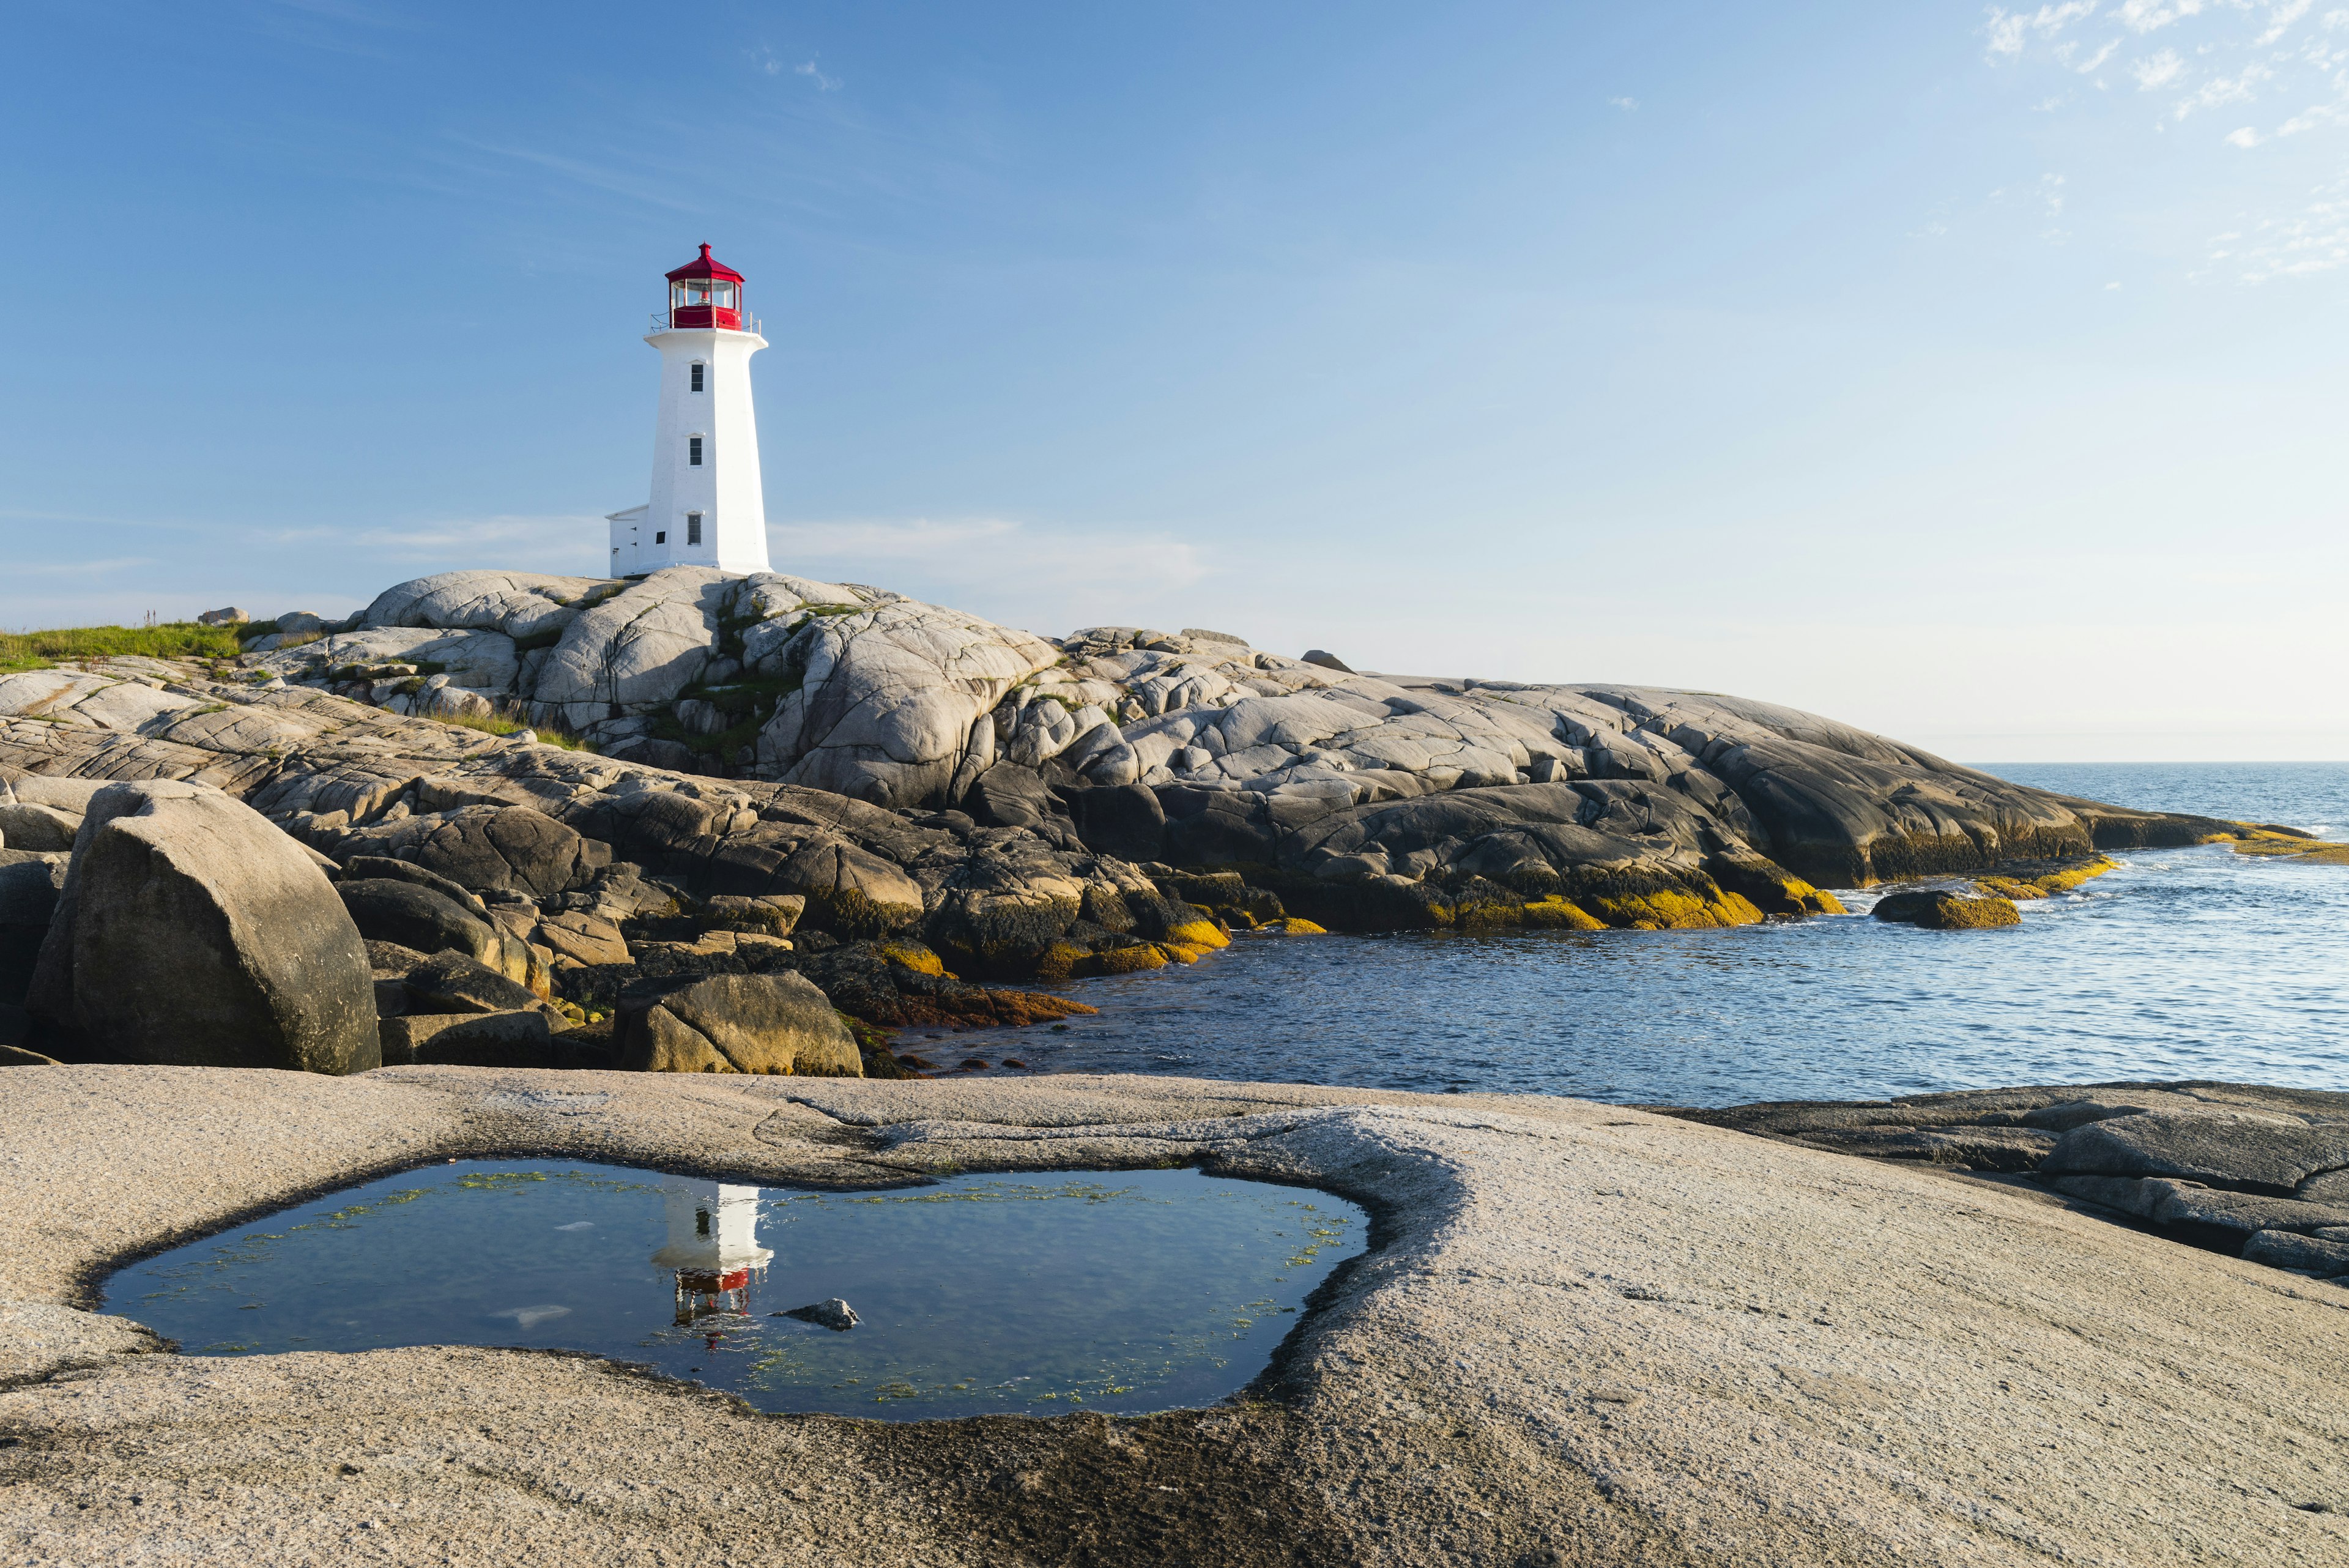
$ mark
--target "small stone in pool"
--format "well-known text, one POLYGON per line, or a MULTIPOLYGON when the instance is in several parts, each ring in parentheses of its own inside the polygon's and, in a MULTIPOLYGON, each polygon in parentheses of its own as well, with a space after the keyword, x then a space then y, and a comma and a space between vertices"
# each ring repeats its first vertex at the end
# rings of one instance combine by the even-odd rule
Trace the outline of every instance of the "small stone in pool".
POLYGON ((859 1321, 858 1314, 842 1298, 832 1298, 821 1303, 813 1303, 777 1314, 812 1323, 835 1331, 843 1332, 853 1328, 859 1321))
POLYGON ((1028 1066, 1024 1060, 1014 1058, 1005 1058, 1001 1064, 1003 1067, 1025 1070, 1028 1066))
POLYGON ((1069 1032, 1069 1024, 1057 1023, 1050 1026, 1050 1032, 1061 1033, 1069 1032))
POLYGON ((989 1065, 985 1059, 974 1056, 967 1058, 960 1064, 960 1067, 967 1070, 986 1068, 989 1065))
POLYGON ((910 1053, 901 1053, 896 1055, 896 1061, 903 1066, 927 1069, 931 1064, 925 1059, 910 1053))

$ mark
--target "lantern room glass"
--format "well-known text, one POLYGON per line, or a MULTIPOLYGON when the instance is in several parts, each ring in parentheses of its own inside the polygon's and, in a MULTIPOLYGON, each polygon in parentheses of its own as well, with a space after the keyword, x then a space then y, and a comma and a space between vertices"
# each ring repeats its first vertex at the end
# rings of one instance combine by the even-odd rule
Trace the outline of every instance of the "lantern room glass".
POLYGON ((732 317, 740 307, 740 284, 730 279, 691 278, 672 281, 670 308, 674 325, 735 327, 739 318, 732 317))

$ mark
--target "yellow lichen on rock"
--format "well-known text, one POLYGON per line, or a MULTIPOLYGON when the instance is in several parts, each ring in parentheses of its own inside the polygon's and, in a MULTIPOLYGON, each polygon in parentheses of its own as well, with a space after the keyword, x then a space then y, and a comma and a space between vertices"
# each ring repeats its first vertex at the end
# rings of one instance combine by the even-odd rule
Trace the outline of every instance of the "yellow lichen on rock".
POLYGON ((1846 907, 1832 894, 1798 878, 1790 876, 1785 879, 1783 887, 1788 897, 1800 904, 1806 912, 1815 914, 1843 914, 1847 912, 1846 907))
POLYGON ((1741 895, 1725 891, 1712 900, 1681 890, 1663 889, 1645 894, 1612 897, 1592 896, 1585 898, 1609 925, 1635 929, 1671 929, 1723 928, 1761 923, 1764 918, 1758 907, 1741 895))
POLYGON ((1562 896, 1554 895, 1548 898, 1526 903, 1523 908, 1523 923, 1527 927, 1548 929, 1599 930, 1607 929, 1606 924, 1562 896))
POLYGON ((1102 952, 1088 953, 1074 971, 1082 976, 1112 976, 1137 972, 1164 967, 1169 961, 1165 952, 1156 944, 1143 943, 1127 947, 1113 948, 1102 952))
POLYGON ((2023 901, 2041 899, 2073 890, 2088 880, 2117 868, 2119 863, 2108 857, 2099 856, 2031 877, 1995 876, 1975 878, 1976 887, 1988 895, 2023 901))
POLYGON ((1170 926, 1162 940, 1169 944, 1211 950, 1227 947, 1230 940, 1213 920, 1199 919, 1170 926))
POLYGON ((1049 983, 1059 983, 1072 978, 1082 965, 1092 957, 1087 949, 1076 943, 1063 940, 1051 942, 1038 957, 1035 963, 1035 978, 1049 983))
POLYGON ((916 972, 933 977, 945 977, 947 972, 942 961, 936 953, 920 943, 900 940, 877 942, 875 949, 877 955, 885 961, 895 962, 916 972))
POLYGON ((2296 864, 2328 865, 2349 865, 2349 845, 2303 839, 2290 839, 2278 836, 2235 842, 2233 847, 2235 854, 2287 860, 2296 864))
POLYGON ((1264 923, 1256 929, 1266 934, 1287 935, 1316 935, 1328 934, 1325 928, 1300 917, 1289 916, 1264 923))
POLYGON ((1930 929, 1982 929, 2020 925, 2022 917, 2012 899, 1999 896, 1968 898, 1940 888, 1890 894, 1878 901, 1874 909, 1875 919, 1889 922, 1909 924, 1930 929))

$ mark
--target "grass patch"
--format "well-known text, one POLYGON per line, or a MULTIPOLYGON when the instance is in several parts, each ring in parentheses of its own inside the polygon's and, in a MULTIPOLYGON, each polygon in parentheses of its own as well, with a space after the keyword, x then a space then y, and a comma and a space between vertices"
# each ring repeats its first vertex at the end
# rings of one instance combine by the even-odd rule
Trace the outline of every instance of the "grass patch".
POLYGON ((512 735, 528 729, 539 742, 569 751, 585 752, 592 750, 580 736, 558 725, 531 723, 509 709, 501 707, 490 714, 437 718, 436 722, 500 736, 512 735))
POLYGON ((0 634, 0 674, 47 668, 60 662, 109 657, 140 656, 169 659, 234 658, 239 650, 234 629, 177 621, 151 628, 109 626, 0 634))

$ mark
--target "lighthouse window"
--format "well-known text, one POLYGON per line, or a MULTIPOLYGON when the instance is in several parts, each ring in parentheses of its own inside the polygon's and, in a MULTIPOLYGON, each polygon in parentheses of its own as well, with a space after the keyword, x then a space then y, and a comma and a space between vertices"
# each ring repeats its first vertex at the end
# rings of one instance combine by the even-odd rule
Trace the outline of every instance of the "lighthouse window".
POLYGON ((693 362, 690 367, 690 391, 698 393, 704 391, 704 379, 705 365, 700 362, 693 362))
POLYGON ((736 306, 737 300, 736 286, 733 283, 721 281, 717 284, 715 289, 715 302, 718 307, 730 309, 736 306))
POLYGON ((666 544, 666 531, 657 531, 656 535, 656 544, 666 544))
POLYGON ((703 438, 698 436, 688 437, 688 465, 701 465, 703 462, 703 438))
POLYGON ((699 545, 702 542, 702 532, 703 514, 697 512, 691 512, 687 514, 687 543, 690 545, 699 545))

